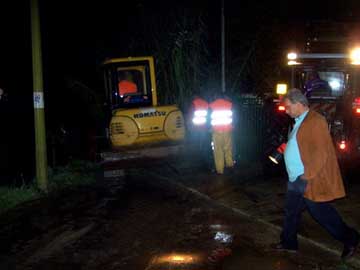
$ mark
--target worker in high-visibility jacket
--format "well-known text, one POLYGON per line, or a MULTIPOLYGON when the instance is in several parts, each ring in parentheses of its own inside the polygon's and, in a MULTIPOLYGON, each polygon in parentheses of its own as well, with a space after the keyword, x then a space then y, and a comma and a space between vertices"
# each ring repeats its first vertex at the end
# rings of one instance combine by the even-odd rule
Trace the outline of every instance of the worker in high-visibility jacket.
POLYGON ((200 157, 205 160, 208 155, 211 148, 210 142, 208 116, 208 111, 209 105, 207 101, 199 96, 195 95, 192 101, 191 106, 189 117, 190 117, 190 126, 189 131, 190 131, 189 135, 191 143, 193 144, 193 148, 200 157))
POLYGON ((225 168, 233 168, 234 165, 232 151, 232 133, 233 125, 232 127, 233 117, 233 105, 231 101, 227 97, 223 96, 217 98, 208 106, 211 110, 211 117, 210 115, 212 131, 213 152, 215 164, 216 174, 223 174, 225 168))

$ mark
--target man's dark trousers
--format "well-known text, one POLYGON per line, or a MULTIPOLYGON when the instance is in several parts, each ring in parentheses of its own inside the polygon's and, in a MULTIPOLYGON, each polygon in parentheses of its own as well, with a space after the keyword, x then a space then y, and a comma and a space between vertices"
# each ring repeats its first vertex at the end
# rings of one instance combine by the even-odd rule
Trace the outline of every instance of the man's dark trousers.
POLYGON ((281 235, 281 242, 284 247, 288 249, 298 249, 297 232, 301 218, 302 211, 307 208, 313 218, 331 234, 336 239, 340 241, 347 246, 352 246, 356 244, 357 238, 357 234, 355 230, 346 225, 336 210, 332 205, 326 202, 315 202, 304 198, 301 192, 288 189, 286 196, 285 209, 285 218, 283 228, 281 235))

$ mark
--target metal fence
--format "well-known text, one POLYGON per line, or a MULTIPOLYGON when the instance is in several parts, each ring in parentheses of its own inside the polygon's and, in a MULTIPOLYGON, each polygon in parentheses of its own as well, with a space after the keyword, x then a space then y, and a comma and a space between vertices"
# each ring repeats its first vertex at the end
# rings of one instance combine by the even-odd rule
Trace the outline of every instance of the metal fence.
POLYGON ((251 95, 245 95, 240 97, 235 102, 236 109, 235 116, 236 121, 234 127, 234 149, 237 160, 241 162, 251 162, 260 161, 264 155, 264 146, 265 127, 266 119, 264 111, 264 102, 262 98, 251 95))

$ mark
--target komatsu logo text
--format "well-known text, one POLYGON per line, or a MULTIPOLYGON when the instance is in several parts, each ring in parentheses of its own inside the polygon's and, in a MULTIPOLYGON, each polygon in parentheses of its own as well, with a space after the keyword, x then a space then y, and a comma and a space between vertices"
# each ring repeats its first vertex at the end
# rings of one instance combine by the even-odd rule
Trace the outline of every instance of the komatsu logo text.
POLYGON ((166 114, 166 112, 160 111, 156 111, 152 112, 147 112, 134 114, 134 118, 139 118, 150 117, 165 116, 166 114))

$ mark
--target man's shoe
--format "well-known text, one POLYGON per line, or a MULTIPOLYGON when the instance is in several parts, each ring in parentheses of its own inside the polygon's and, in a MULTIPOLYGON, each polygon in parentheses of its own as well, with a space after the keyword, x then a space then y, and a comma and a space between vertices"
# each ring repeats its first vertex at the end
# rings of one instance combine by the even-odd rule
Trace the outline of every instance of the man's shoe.
POLYGON ((286 247, 281 243, 275 243, 277 244, 273 244, 272 243, 271 248, 276 251, 283 252, 296 253, 297 251, 298 250, 294 248, 290 248, 286 247))
POLYGON ((341 257, 341 259, 346 260, 350 258, 355 254, 360 241, 360 238, 357 234, 356 243, 355 245, 351 246, 344 245, 344 248, 341 257))

